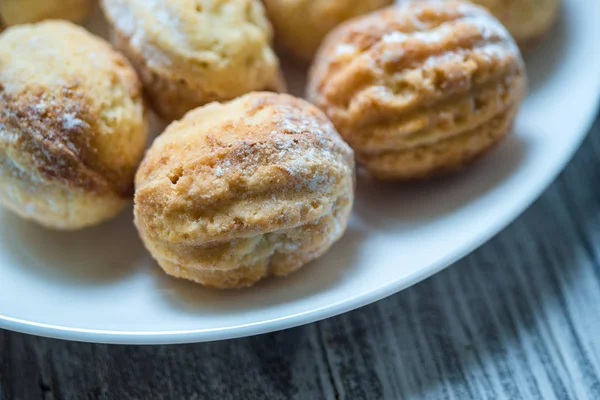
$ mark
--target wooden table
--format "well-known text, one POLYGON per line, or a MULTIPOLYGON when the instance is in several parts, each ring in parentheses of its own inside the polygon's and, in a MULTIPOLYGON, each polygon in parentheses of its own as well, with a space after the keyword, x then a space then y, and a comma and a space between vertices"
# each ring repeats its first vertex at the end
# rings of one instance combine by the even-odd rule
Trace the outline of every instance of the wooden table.
POLYGON ((600 182, 600 117, 585 143, 564 173, 523 216, 484 246, 455 265, 416 286, 360 310, 303 327, 255 337, 206 344, 138 347, 74 343, 0 331, 0 400, 17 399, 313 399, 600 399, 600 182))

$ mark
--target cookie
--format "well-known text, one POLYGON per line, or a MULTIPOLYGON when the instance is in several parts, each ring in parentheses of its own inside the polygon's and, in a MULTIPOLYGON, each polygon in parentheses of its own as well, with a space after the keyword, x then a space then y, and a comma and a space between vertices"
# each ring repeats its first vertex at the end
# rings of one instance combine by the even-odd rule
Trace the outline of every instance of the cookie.
POLYGON ((311 68, 307 92, 308 99, 322 109, 332 121, 342 136, 355 150, 357 160, 371 176, 381 179, 406 180, 427 178, 452 172, 480 157, 509 133, 520 104, 526 93, 526 75, 523 61, 517 45, 503 26, 483 8, 466 2, 450 1, 418 1, 390 7, 346 22, 330 33, 321 47, 311 68))
POLYGON ((213 103, 189 112, 182 120, 172 123, 155 141, 145 157, 137 174, 134 212, 136 225, 146 247, 165 272, 175 277, 188 279, 214 288, 235 288, 249 286, 270 275, 285 276, 326 252, 345 231, 354 197, 354 163, 352 150, 340 137, 326 117, 317 108, 302 100, 288 95, 256 92, 225 103, 213 103))
POLYGON ((392 4, 393 0, 263 0, 269 19, 274 26, 277 45, 287 53, 301 60, 311 61, 314 56, 319 45, 328 32, 342 22, 354 17, 365 14, 388 5, 392 4))
POLYGON ((0 201, 4 206, 25 218, 54 229, 76 229, 96 224, 112 217, 131 201, 134 174, 143 154, 147 136, 147 127, 140 83, 131 65, 105 41, 66 21, 49 21, 31 25, 21 25, 7 29, 0 38, 0 201))
POLYGON ((157 0, 150 2, 142 0, 102 0, 102 6, 111 27, 114 45, 129 58, 141 77, 148 98, 155 111, 166 120, 178 119, 189 110, 213 101, 229 100, 254 90, 284 91, 285 86, 280 71, 278 59, 271 48, 272 30, 259 0, 208 0, 201 2, 194 0, 157 0))

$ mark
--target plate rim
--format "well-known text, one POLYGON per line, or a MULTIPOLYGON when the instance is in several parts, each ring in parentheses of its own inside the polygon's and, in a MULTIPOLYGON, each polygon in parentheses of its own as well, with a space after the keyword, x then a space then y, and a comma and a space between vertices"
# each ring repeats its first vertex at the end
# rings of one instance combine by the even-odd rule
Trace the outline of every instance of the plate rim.
MULTIPOLYGON (((315 322, 351 311, 388 297, 416 284, 452 265, 478 248, 494 237, 526 211, 555 180, 564 169, 589 133, 598 113, 586 120, 585 134, 581 135, 571 148, 544 182, 531 191, 526 201, 510 210, 510 216, 489 227, 486 232, 459 251, 448 256, 441 258, 427 267, 401 278, 356 294, 349 298, 314 309, 273 319, 221 328, 163 331, 122 331, 75 328, 43 323, 0 315, 0 328, 33 335, 74 341, 110 344, 133 344, 140 345, 193 343, 232 339, 288 329, 315 322)), ((600 89, 596 101, 596 109, 600 104, 600 89)))
MULTIPOLYGON (((592 99, 587 106, 586 118, 581 119, 575 128, 582 132, 576 139, 569 143, 570 146, 553 165, 551 172, 536 182, 522 202, 517 203, 505 212, 505 217, 491 224, 475 239, 470 241, 459 250, 444 256, 420 269, 409 274, 329 304, 290 315, 250 323, 218 328, 154 331, 128 331, 76 328, 37 322, 8 316, 0 315, 0 328, 23 333, 52 338, 83 342, 138 345, 192 343, 231 339, 272 332, 296 327, 339 315, 362 307, 392 295, 418 283, 452 265, 472 252, 494 237, 526 211, 552 184, 565 168, 590 132, 596 119, 600 117, 600 72, 594 83, 592 99)), ((600 56, 596 56, 598 65, 600 68, 600 56)), ((600 2, 596 8, 600 11, 600 2)))

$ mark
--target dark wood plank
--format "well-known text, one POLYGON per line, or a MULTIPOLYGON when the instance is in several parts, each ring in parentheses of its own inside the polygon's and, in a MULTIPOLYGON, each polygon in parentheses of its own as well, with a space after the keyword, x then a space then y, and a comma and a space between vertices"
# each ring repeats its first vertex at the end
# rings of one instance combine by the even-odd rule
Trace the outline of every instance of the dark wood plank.
POLYGON ((493 240, 451 268, 392 297, 350 313, 296 329, 244 339, 192 345, 133 347, 74 343, 0 331, 0 400, 17 399, 261 399, 528 399, 600 399, 600 186, 595 183, 600 174, 600 125, 599 121, 572 163, 551 188, 525 214, 493 240))

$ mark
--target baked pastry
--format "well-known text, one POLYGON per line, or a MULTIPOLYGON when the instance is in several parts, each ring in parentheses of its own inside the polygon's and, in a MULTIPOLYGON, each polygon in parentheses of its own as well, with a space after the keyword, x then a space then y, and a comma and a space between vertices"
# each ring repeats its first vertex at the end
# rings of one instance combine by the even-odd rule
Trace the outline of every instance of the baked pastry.
POLYGON ((32 25, 24 25, 8 28, 0 37, 0 202, 19 215, 55 229, 76 229, 95 224, 114 216, 131 200, 135 170, 143 154, 147 133, 141 87, 134 70, 123 56, 114 51, 105 41, 66 21, 47 21, 32 25))
POLYGON ((342 136, 355 150, 357 160, 374 177, 384 179, 409 180, 445 174, 467 164, 483 154, 508 133, 526 90, 526 76, 522 58, 517 47, 505 28, 484 9, 466 2, 449 0, 444 2, 434 1, 419 1, 391 7, 347 22, 332 31, 320 48, 310 72, 307 92, 309 100, 325 111, 342 136))
POLYGON ((354 166, 353 153, 321 111, 303 100, 287 95, 262 92, 255 92, 226 103, 213 103, 189 112, 182 120, 172 123, 155 141, 145 157, 137 173, 134 212, 136 225, 146 247, 166 273, 176 277, 189 279, 210 287, 229 288, 249 286, 269 275, 287 275, 324 253, 344 233, 353 201, 354 166))
POLYGON ((559 15, 561 0, 472 0, 473 2, 481 5, 489 9, 505 26, 515 39, 522 50, 526 50, 532 48, 550 29, 556 21, 559 15))
POLYGON ((365 14, 393 3, 393 0, 263 0, 269 19, 273 25, 277 45, 289 54, 306 61, 312 60, 316 51, 326 34, 341 22, 360 15, 365 14))
POLYGON ((4 25, 8 26, 36 22, 47 19, 64 19, 76 22, 81 22, 90 13, 93 4, 92 0, 0 0, 0 28, 4 25))
POLYGON ((198 106, 214 101, 228 100, 254 90, 283 90, 285 86, 280 71, 278 59, 271 48, 272 30, 259 0, 158 0, 150 2, 143 0, 102 0, 103 10, 113 28, 113 42, 131 61, 142 79, 148 99, 159 115, 168 120, 180 118, 184 113, 198 106))

